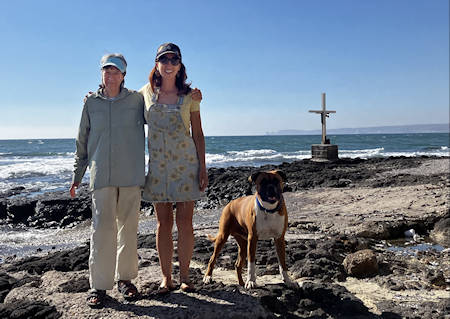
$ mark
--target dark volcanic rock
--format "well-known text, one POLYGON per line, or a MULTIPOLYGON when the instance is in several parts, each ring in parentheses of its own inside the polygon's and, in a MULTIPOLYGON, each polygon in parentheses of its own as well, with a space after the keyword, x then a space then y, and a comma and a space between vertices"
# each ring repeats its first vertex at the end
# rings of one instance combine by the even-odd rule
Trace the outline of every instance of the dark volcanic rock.
POLYGON ((248 182, 248 178, 253 171, 279 169, 286 173, 287 181, 284 191, 296 191, 318 187, 348 187, 357 186, 376 187, 401 186, 432 183, 437 184, 442 183, 447 177, 440 174, 429 176, 400 174, 393 178, 381 177, 381 173, 395 169, 412 168, 419 167, 421 163, 430 159, 426 157, 417 157, 413 158, 399 157, 388 157, 390 158, 356 159, 345 158, 331 163, 317 162, 309 160, 296 161, 291 163, 283 163, 279 165, 266 165, 259 168, 251 167, 208 168, 209 185, 206 191, 207 201, 197 203, 202 208, 216 208, 222 206, 231 200, 252 193, 252 187, 248 182))
POLYGON ((14 224, 23 224, 27 225, 28 218, 34 214, 34 209, 37 202, 36 200, 30 200, 26 198, 16 198, 8 202, 7 207, 7 217, 8 221, 14 224))
POLYGON ((262 305, 271 312, 278 316, 285 318, 378 318, 368 310, 361 301, 348 292, 344 287, 333 284, 326 284, 311 282, 305 282, 300 289, 295 290, 287 289, 284 285, 278 284, 257 288, 251 293, 257 295, 262 305))
POLYGON ((10 304, 0 304, 0 318, 29 319, 54 319, 62 317, 56 310, 54 306, 50 306, 48 303, 40 301, 23 300, 10 304))
POLYGON ((44 194, 31 198, 23 196, 17 197, 10 199, 3 199, 0 203, 0 220, 3 214, 6 214, 7 222, 14 224, 21 224, 27 226, 42 228, 57 227, 64 227, 87 219, 91 217, 91 205, 90 194, 86 184, 79 189, 76 199, 71 199, 68 192, 53 192, 44 194), (5 208, 7 213, 2 213, 5 208))
POLYGON ((430 234, 430 237, 436 242, 441 245, 446 247, 450 247, 450 218, 444 218, 442 219, 436 223, 433 229, 430 234))
POLYGON ((0 273, 0 302, 1 304, 4 300, 6 296, 13 287, 16 282, 17 284, 17 280, 14 278, 5 273, 0 273))
MULTIPOLYGON (((291 273, 294 279, 305 277, 316 278, 327 281, 338 280, 342 281, 346 277, 342 262, 344 258, 342 256, 346 250, 342 239, 333 240, 332 238, 326 241, 306 240, 292 240, 287 242, 286 251, 286 262, 291 273)), ((274 244, 269 241, 259 241, 257 246, 256 273, 258 277, 265 274, 278 274, 278 263, 274 244)), ((231 236, 222 249, 216 262, 216 267, 232 270, 237 257, 237 245, 231 236)), ((208 263, 214 249, 213 243, 204 238, 196 238, 195 243, 193 258, 206 265, 208 263)))
POLYGON ((12 196, 17 195, 21 193, 26 191, 26 188, 22 186, 17 186, 19 187, 14 187, 5 191, 0 192, 0 198, 6 198, 12 196))
POLYGON ((79 222, 87 219, 91 217, 91 207, 89 199, 85 200, 79 199, 57 198, 59 199, 41 200, 36 203, 35 214, 28 219, 29 226, 36 227, 43 227, 50 222, 56 222, 59 227, 63 227, 75 222, 79 222))
MULTIPOLYGON (((332 163, 315 162, 310 160, 305 160, 277 165, 266 165, 259 168, 251 167, 208 168, 209 185, 206 191, 206 199, 197 202, 198 208, 217 208, 223 206, 231 200, 252 193, 252 186, 248 182, 248 177, 254 172, 260 170, 280 169, 284 171, 287 177, 285 191, 296 191, 318 187, 349 187, 358 186, 375 187, 400 186, 431 183, 438 184, 446 181, 449 177, 439 174, 430 176, 399 174, 392 178, 384 178, 381 173, 395 169, 414 168, 431 158, 423 157, 409 158, 401 157, 392 158, 356 159, 344 158, 332 163)), ((85 183, 78 189, 77 199, 70 199, 68 192, 57 192, 40 195, 31 199, 24 196, 18 196, 14 198, 8 198, 7 194, 15 194, 19 191, 25 194, 25 190, 10 191, 0 196, 0 220, 5 220, 9 223, 35 227, 63 227, 74 224, 91 217, 90 208, 90 195, 88 187, 85 183)), ((153 209, 151 203, 141 201, 141 208, 152 215, 153 209)))
MULTIPOLYGON (((61 251, 48 253, 47 256, 40 257, 34 256, 24 258, 15 262, 8 266, 6 270, 9 272, 26 271, 30 274, 36 274, 40 275, 47 271, 54 270, 65 272, 70 271, 76 271, 86 269, 88 269, 89 249, 89 241, 86 245, 70 250, 61 251)), ((149 235, 138 235, 138 248, 156 248, 156 241, 154 233, 149 235)))
POLYGON ((7 217, 7 204, 6 200, 2 199, 0 201, 0 220, 6 219, 7 217))
POLYGON ((90 288, 89 278, 87 277, 81 277, 83 278, 79 278, 76 280, 72 280, 59 285, 58 289, 60 292, 75 293, 83 292, 87 292, 90 288))
POLYGON ((368 249, 364 249, 356 252, 352 254, 347 255, 344 260, 343 263, 344 268, 347 274, 351 276, 363 278, 375 275, 378 271, 378 264, 376 256, 372 250, 368 249))
POLYGON ((447 319, 450 312, 450 300, 443 300, 437 303, 429 302, 423 302, 419 304, 413 303, 399 303, 395 301, 388 301, 380 302, 376 304, 378 310, 385 312, 389 311, 391 315, 383 318, 426 318, 447 319))
POLYGON ((47 271, 54 270, 66 272, 69 271, 76 271, 86 269, 88 269, 89 245, 70 250, 51 253, 43 257, 36 257, 36 256, 24 258, 7 267, 8 272, 26 271, 31 274, 36 274, 40 275, 47 271))
POLYGON ((143 235, 139 234, 137 239, 138 243, 138 248, 150 248, 155 249, 156 247, 156 235, 154 234, 149 234, 143 235))

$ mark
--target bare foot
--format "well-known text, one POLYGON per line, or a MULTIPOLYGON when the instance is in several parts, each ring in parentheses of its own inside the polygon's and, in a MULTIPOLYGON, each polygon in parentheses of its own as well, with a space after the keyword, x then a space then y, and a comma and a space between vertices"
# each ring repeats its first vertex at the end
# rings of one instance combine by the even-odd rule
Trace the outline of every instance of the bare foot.
POLYGON ((183 281, 180 286, 180 289, 185 292, 195 292, 196 290, 192 283, 189 281, 183 281))

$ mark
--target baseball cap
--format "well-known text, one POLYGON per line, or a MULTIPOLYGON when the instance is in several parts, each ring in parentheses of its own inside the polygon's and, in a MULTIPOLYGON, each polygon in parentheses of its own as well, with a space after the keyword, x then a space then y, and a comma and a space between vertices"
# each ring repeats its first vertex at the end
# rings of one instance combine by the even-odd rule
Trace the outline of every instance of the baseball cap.
POLYGON ((125 61, 119 57, 114 55, 109 55, 102 58, 101 63, 101 69, 102 69, 107 66, 113 66, 120 70, 120 72, 125 73, 126 71, 126 67, 127 65, 125 61))
POLYGON ((181 61, 181 54, 180 50, 178 46, 172 43, 165 43, 161 45, 160 45, 157 51, 157 54, 155 60, 156 61, 162 56, 165 54, 172 53, 178 56, 180 59, 181 61))

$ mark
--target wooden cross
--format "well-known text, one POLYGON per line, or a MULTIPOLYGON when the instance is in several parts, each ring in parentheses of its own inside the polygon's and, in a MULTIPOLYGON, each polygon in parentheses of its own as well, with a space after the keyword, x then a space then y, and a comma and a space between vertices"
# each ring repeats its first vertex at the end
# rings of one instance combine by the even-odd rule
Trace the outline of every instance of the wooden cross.
POLYGON ((322 110, 309 110, 309 112, 313 113, 317 113, 321 114, 322 132, 322 144, 330 144, 329 140, 327 140, 326 135, 326 118, 329 117, 329 113, 336 113, 336 111, 334 111, 326 110, 326 94, 324 93, 322 93, 322 110))

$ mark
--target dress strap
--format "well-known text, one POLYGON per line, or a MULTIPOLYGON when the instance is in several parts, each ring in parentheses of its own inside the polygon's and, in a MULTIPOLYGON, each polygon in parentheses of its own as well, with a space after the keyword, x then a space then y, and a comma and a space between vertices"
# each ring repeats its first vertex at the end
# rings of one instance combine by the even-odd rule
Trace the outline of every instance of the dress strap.
POLYGON ((152 101, 153 103, 157 103, 159 96, 159 88, 156 88, 155 92, 152 93, 152 101))

